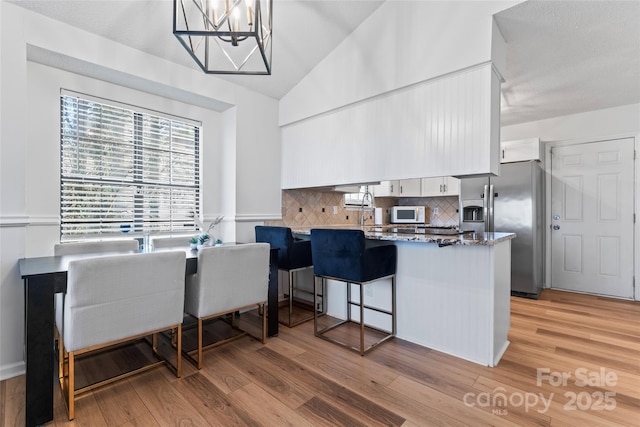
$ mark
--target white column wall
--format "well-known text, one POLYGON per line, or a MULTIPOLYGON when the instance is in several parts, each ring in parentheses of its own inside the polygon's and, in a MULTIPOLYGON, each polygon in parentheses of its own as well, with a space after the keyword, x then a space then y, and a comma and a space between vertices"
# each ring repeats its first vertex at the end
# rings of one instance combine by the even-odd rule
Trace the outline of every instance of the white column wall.
POLYGON ((243 126, 237 126, 236 151, 237 158, 243 160, 236 163, 235 175, 238 195, 251 193, 251 197, 238 198, 236 202, 237 206, 236 225, 236 242, 255 242, 255 225, 262 225, 264 220, 281 220, 281 197, 280 180, 273 181, 274 176, 280 174, 281 166, 281 153, 279 149, 275 150, 269 141, 274 140, 280 141, 280 129, 277 124, 278 116, 277 102, 269 97, 258 98, 252 95, 248 90, 238 87, 236 91, 236 99, 239 105, 236 112, 237 118, 236 123, 243 123, 243 126), (266 179, 272 185, 266 186, 261 182, 266 179))
POLYGON ((272 130, 277 127, 277 101, 244 89, 241 97, 236 98, 236 86, 217 78, 155 57, 44 17, 4 1, 0 2, 0 255, 0 380, 20 374, 24 369, 24 315, 23 284, 16 264, 21 257, 51 254, 53 243, 59 239, 59 93, 61 87, 202 121, 205 126, 201 141, 201 191, 205 220, 224 213, 226 222, 221 228, 223 240, 236 240, 236 216, 267 219, 280 214, 280 199, 263 197, 280 191, 280 173, 277 163, 274 168, 262 167, 259 176, 251 176, 252 186, 236 185, 238 173, 250 173, 257 160, 250 155, 255 135, 260 135, 260 150, 280 159, 280 136, 272 130), (251 126, 252 135, 236 131, 251 126), (239 109, 243 114, 219 112, 239 109))

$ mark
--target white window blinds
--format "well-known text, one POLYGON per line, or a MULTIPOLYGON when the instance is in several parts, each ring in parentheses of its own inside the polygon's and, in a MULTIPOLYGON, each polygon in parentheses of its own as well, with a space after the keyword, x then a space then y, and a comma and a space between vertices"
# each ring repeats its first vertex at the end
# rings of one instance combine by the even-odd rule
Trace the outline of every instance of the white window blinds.
POLYGON ((134 111, 132 107, 112 105, 63 93, 61 100, 61 239, 97 236, 112 236, 151 232, 195 231, 194 214, 199 212, 199 145, 200 127, 189 122, 144 111, 134 111))

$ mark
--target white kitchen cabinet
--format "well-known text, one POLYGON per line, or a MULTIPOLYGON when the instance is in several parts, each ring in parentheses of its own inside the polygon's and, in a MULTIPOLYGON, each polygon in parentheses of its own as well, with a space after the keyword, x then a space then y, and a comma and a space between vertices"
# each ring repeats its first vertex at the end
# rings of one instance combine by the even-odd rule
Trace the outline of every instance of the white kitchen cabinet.
POLYGON ((443 187, 443 177, 436 177, 432 178, 422 178, 422 188, 421 195, 424 197, 441 196, 442 191, 443 187))
POLYGON ((452 177, 444 177, 444 189, 443 196, 455 196, 459 195, 460 189, 460 179, 452 177))
POLYGON ((525 139, 508 141, 504 141, 500 143, 501 151, 501 163, 506 163, 533 160, 543 160, 543 148, 539 138, 529 138, 525 139))
POLYGON ((424 197, 447 196, 454 196, 459 194, 459 179, 452 177, 436 177, 434 178, 423 178, 421 184, 422 189, 420 194, 424 197))
POLYGON ((421 179, 406 179, 404 180, 398 180, 384 181, 377 185, 373 186, 373 194, 377 197, 421 197, 421 179))
POLYGON ((381 183, 376 185, 372 186, 372 191, 375 197, 391 197, 395 195, 393 194, 392 193, 392 182, 398 182, 396 181, 382 181, 381 183))
POLYGON ((417 179, 409 179, 394 181, 395 185, 394 190, 397 197, 421 197, 421 179, 417 179))
MULTIPOLYGON (((483 64, 466 70, 423 82, 402 90, 398 90, 322 114, 285 125, 281 129, 282 189, 306 188, 357 182, 377 182, 383 177, 413 177, 473 175, 499 173, 500 155, 499 141, 500 121, 500 79, 492 70, 491 64, 483 64)), ((404 191, 393 196, 413 197, 422 195, 401 183, 404 191)))

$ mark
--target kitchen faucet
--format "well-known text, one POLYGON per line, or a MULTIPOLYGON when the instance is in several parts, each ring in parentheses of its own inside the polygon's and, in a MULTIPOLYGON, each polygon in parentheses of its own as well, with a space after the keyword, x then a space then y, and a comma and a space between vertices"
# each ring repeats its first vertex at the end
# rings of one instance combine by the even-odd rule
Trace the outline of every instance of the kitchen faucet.
POLYGON ((364 194, 362 198, 361 206, 360 219, 360 225, 363 226, 365 225, 365 203, 368 197, 371 203, 371 209, 373 210, 374 205, 374 201, 372 193, 369 191, 369 187, 370 186, 366 185, 364 194))

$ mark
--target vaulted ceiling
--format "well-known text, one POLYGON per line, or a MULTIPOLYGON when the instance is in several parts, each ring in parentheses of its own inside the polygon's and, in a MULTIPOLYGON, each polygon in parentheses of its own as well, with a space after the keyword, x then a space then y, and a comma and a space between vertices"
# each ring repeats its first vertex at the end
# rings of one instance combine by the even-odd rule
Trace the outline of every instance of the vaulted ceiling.
MULTIPOLYGON (((498 26, 507 43, 507 67, 503 86, 502 124, 507 125, 640 102, 640 1, 542 1, 528 0, 494 15, 498 26)), ((362 22, 382 4, 383 0, 274 0, 273 72, 271 76, 226 76, 222 78, 278 99, 283 96, 362 22)), ((39 13, 162 58, 193 68, 198 68, 172 34, 172 2, 168 0, 22 0, 14 3, 39 13)))

